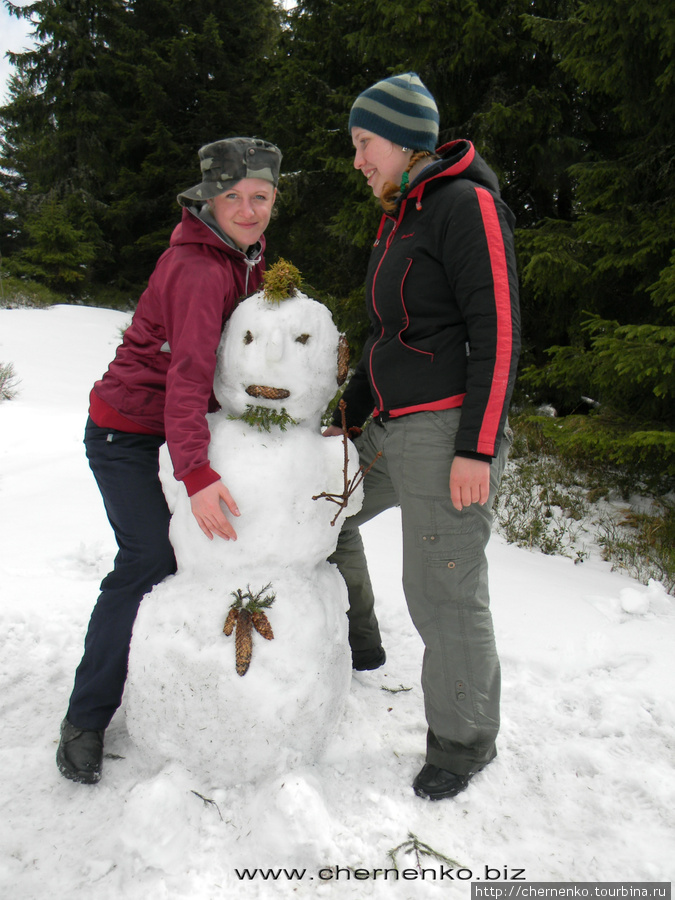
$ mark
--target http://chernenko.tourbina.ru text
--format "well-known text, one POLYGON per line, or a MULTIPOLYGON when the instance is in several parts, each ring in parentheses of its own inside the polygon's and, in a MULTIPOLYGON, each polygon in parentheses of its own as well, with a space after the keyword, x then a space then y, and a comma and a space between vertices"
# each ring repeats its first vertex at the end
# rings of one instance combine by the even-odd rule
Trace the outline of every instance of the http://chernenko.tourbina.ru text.
POLYGON ((234 869, 237 879, 241 881, 355 881, 377 880, 382 881, 446 881, 465 882, 471 889, 471 900, 554 900, 573 900, 578 897, 587 900, 671 900, 671 882, 526 882, 525 870, 506 866, 499 868, 484 866, 480 872, 467 868, 453 868, 448 866, 404 868, 395 867, 370 869, 336 865, 312 871, 305 869, 270 868, 234 869))
POLYGON ((671 900, 671 882, 529 882, 492 884, 471 882, 471 900, 528 900, 573 900, 578 897, 587 900, 638 900, 671 900))

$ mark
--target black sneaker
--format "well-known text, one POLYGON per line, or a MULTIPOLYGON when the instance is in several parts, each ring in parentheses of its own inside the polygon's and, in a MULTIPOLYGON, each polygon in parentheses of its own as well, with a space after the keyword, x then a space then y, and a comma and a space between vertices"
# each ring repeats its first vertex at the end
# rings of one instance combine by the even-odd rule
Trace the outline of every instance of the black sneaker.
POLYGON ((352 651, 353 670, 362 671, 374 670, 383 666, 386 661, 386 652, 381 645, 378 647, 360 651, 352 651))
POLYGON ((413 790, 417 796, 430 800, 438 800, 453 797, 465 789, 470 781, 471 775, 458 775, 431 764, 426 763, 413 782, 413 790))
POLYGON ((104 730, 97 730, 76 728, 65 718, 61 725, 61 737, 56 757, 57 765, 62 775, 75 782, 87 784, 95 784, 100 780, 103 751, 104 730))

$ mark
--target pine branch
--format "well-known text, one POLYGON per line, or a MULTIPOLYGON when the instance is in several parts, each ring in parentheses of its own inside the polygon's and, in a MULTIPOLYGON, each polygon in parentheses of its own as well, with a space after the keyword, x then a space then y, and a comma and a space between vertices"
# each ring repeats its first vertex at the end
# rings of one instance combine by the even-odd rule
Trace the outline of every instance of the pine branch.
POLYGON ((272 408, 259 406, 247 405, 246 410, 241 415, 237 416, 232 414, 228 415, 229 420, 238 420, 243 421, 248 425, 257 427, 259 431, 263 431, 270 432, 272 426, 277 426, 284 432, 289 425, 297 425, 298 423, 283 407, 278 411, 272 408))
POLYGON ((220 817, 221 821, 223 821, 223 817, 219 807, 217 803, 213 800, 204 796, 198 792, 192 789, 191 793, 198 797, 203 801, 205 806, 213 806, 217 811, 220 817))
POLYGON ((430 857, 440 862, 445 863, 455 868, 462 868, 461 863, 439 853, 428 845, 422 842, 412 832, 408 832, 408 839, 391 850, 387 854, 391 859, 395 869, 398 872, 397 855, 400 850, 406 853, 414 853, 415 857, 416 867, 418 871, 422 870, 423 864, 422 857, 430 857))
POLYGON ((230 608, 240 609, 245 608, 252 612, 262 609, 270 608, 276 599, 276 595, 273 593, 263 598, 262 595, 272 587, 271 581, 254 594, 249 584, 245 593, 241 588, 230 593, 235 598, 230 608), (248 601, 245 605, 244 606, 244 601, 248 601))

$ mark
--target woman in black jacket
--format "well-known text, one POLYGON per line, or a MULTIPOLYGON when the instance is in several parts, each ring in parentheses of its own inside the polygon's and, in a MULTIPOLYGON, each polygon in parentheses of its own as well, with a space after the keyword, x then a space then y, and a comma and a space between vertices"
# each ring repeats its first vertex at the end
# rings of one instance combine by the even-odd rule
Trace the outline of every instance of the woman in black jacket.
MULTIPOLYGON (((357 440, 363 464, 369 465, 379 451, 382 455, 366 475, 364 508, 345 522, 333 561, 339 566, 349 590, 350 641, 356 670, 374 669, 385 663, 359 525, 391 506, 401 507, 403 530, 403 583, 410 614, 425 644, 422 678, 428 727, 427 761, 412 785, 416 794, 433 800, 453 796, 466 787, 471 777, 494 758, 499 721, 500 674, 490 612, 485 550, 490 534, 492 504, 507 457, 510 437, 506 418, 519 354, 519 314, 512 213, 502 201, 496 177, 467 140, 454 141, 437 149, 438 113, 434 99, 414 72, 382 80, 362 93, 353 105, 348 123, 355 151, 354 166, 362 172, 384 211, 367 272, 366 299, 371 328, 362 357, 345 392, 347 426, 359 429, 372 413, 372 421, 357 440)), ((337 417, 325 434, 341 433, 337 417)))

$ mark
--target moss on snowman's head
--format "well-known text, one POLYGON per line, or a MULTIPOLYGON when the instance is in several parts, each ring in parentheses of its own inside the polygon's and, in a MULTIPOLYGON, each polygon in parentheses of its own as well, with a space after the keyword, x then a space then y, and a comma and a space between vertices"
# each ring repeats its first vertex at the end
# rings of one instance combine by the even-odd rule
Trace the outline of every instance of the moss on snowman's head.
POLYGON ((279 303, 296 295, 302 285, 302 277, 296 266, 281 258, 265 272, 263 294, 270 303, 279 303))

